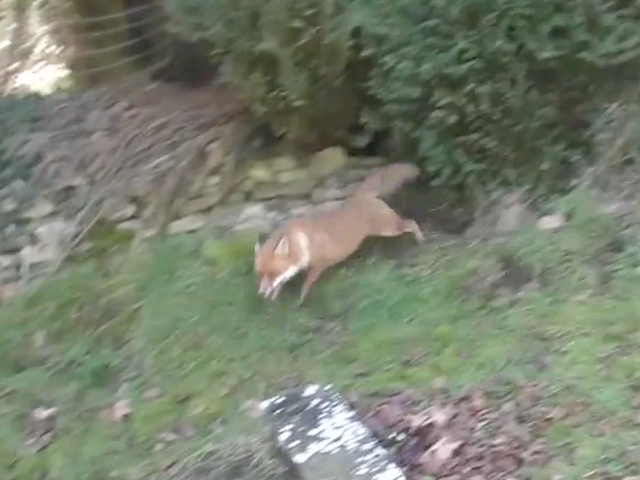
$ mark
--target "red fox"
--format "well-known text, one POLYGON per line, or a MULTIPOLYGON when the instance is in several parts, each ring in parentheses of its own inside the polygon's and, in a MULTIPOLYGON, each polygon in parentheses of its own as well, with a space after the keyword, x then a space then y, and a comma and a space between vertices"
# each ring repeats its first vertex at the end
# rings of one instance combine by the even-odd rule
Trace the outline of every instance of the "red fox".
POLYGON ((299 298, 299 304, 303 303, 311 287, 324 270, 345 260, 356 251, 367 237, 394 237, 411 232, 419 244, 425 237, 414 220, 402 218, 384 202, 379 197, 392 193, 407 182, 416 178, 421 172, 416 165, 405 163, 396 163, 378 169, 371 173, 345 201, 341 207, 315 215, 293 218, 275 231, 262 245, 258 241, 255 246, 254 269, 259 285, 259 294, 268 299, 275 300, 284 284, 303 270, 307 272, 299 298))

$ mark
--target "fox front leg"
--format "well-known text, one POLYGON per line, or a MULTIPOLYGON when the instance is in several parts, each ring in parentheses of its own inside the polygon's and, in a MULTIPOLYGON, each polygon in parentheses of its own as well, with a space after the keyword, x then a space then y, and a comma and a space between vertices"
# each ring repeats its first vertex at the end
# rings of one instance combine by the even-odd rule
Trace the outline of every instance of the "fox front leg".
POLYGON ((324 268, 313 268, 313 267, 307 270, 307 275, 301 289, 300 297, 298 303, 299 306, 303 304, 304 301, 307 296, 312 285, 316 282, 320 275, 324 270, 324 268))

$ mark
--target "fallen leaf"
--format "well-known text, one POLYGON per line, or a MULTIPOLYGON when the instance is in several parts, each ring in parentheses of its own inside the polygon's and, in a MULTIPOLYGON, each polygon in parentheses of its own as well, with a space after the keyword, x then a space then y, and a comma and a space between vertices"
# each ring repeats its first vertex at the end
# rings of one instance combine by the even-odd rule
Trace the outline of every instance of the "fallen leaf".
POLYGON ((46 217, 55 211, 55 206, 50 202, 44 198, 40 198, 34 202, 30 208, 26 210, 22 213, 22 217, 27 220, 35 220, 46 217))
POLYGON ((259 418, 264 415, 264 411, 261 406, 259 401, 255 400, 249 400, 242 405, 240 410, 251 418, 259 418))
POLYGON ((518 398, 518 402, 522 407, 527 409, 532 408, 535 404, 539 402, 542 397, 542 395, 538 386, 534 384, 528 384, 520 387, 518 398))
POLYGON ((132 413, 132 409, 130 405, 130 400, 123 399, 118 401, 111 407, 110 412, 110 419, 115 422, 122 422, 126 418, 132 413))
POLYGON ((450 460, 463 444, 463 441, 454 440, 448 437, 443 437, 429 448, 420 458, 419 462, 424 471, 428 474, 434 475, 439 473, 445 464, 450 460))
POLYGON ((486 395, 483 391, 478 389, 474 389, 470 395, 470 405, 474 413, 478 413, 483 411, 487 409, 488 405, 488 401, 486 395))
POLYGON ((39 435, 31 437, 25 441, 25 445, 31 453, 37 453, 47 448, 53 442, 54 434, 54 430, 49 430, 39 435))
POLYGON ((33 348, 36 350, 42 350, 44 347, 46 343, 46 332, 42 330, 40 330, 34 334, 33 339, 33 348))
POLYGON ((39 407, 31 411, 26 424, 26 439, 24 443, 28 451, 32 453, 36 453, 41 451, 48 447, 52 442, 55 434, 57 408, 53 407, 39 407))
POLYGON ((36 421, 43 421, 47 419, 51 418, 55 416, 57 412, 57 408, 53 407, 49 408, 43 407, 38 407, 31 412, 31 418, 36 421))
POLYGON ((8 300, 18 292, 18 284, 8 283, 0 285, 0 301, 4 300, 8 300))
POLYGON ((442 428, 446 426, 452 419, 456 414, 456 410, 453 406, 449 405, 434 405, 427 410, 428 414, 433 424, 438 428, 442 428))
POLYGON ((374 410, 373 415, 383 423, 386 427, 390 427, 394 426, 398 424, 404 419, 406 414, 405 409, 395 402, 391 403, 384 404, 380 406, 374 410))
POLYGON ((158 437, 159 440, 166 443, 171 443, 176 441, 179 439, 179 435, 171 431, 167 431, 159 434, 158 437))
POLYGON ((516 471, 519 467, 521 463, 518 458, 509 452, 505 451, 500 452, 496 452, 492 462, 497 469, 502 472, 512 472, 516 471))
POLYGON ((431 388, 432 388, 437 391, 442 391, 446 390, 447 386, 447 381, 446 377, 436 377, 431 383, 431 388))
POLYGON ((554 214, 541 217, 537 222, 537 226, 540 230, 547 231, 553 231, 557 230, 563 226, 566 222, 564 216, 560 214, 554 214))
POLYGON ((432 422, 432 418, 427 409, 426 411, 416 414, 411 414, 406 416, 406 421, 410 430, 413 431, 417 430, 431 423, 432 422))

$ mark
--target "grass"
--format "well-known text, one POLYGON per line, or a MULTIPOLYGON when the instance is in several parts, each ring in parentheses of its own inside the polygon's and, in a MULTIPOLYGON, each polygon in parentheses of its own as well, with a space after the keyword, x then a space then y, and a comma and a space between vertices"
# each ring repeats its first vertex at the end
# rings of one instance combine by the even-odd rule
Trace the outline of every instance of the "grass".
POLYGON ((477 383, 499 385, 509 390, 528 382, 542 383, 549 407, 562 407, 569 414, 553 423, 546 435, 555 455, 551 465, 529 477, 577 479, 595 471, 596 478, 621 478, 630 473, 639 456, 640 336, 637 253, 631 229, 593 213, 592 208, 578 208, 566 228, 556 234, 528 230, 509 240, 471 246, 458 243, 427 246, 400 266, 383 259, 362 261, 327 274, 315 287, 305 308, 295 307, 297 291, 287 292, 279 302, 268 304, 256 298, 250 258, 241 259, 232 269, 219 269, 202 260, 198 239, 174 239, 129 256, 83 262, 66 270, 35 291, 2 307, 0 316, 0 478, 19 480, 135 479, 159 477, 167 466, 209 448, 216 437, 246 432, 252 422, 238 413, 243 402, 273 393, 292 380, 331 382, 343 390, 365 394, 405 387, 422 389, 443 378, 454 391, 477 383), (470 293, 506 254, 514 257, 539 277, 541 286, 515 299, 499 291, 492 299, 470 293), (35 454, 24 449, 28 412, 41 406, 58 408, 56 434, 49 448, 35 454), (106 421, 102 412, 122 397, 130 401, 133 413, 127 422, 106 421), (185 425, 194 427, 195 436, 180 442, 163 441, 167 432, 185 425))

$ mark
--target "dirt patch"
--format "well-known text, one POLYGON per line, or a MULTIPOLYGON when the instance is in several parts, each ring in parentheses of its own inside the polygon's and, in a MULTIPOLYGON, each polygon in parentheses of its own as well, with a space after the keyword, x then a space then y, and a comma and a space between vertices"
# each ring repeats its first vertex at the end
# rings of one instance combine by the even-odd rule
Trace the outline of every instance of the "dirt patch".
MULTIPOLYGON (((419 224, 427 239, 427 243, 443 236, 461 236, 471 225, 474 218, 474 210, 472 206, 460 198, 455 191, 446 188, 432 187, 422 184, 417 184, 406 188, 391 197, 384 200, 402 217, 413 219, 419 224)), ((353 258, 361 259, 381 257, 389 259, 403 259, 414 257, 418 245, 411 234, 406 234, 399 237, 391 238, 370 238, 366 240, 353 258)))
POLYGON ((532 289, 538 288, 540 283, 539 279, 533 270, 519 261, 516 257, 508 254, 503 254, 496 259, 485 264, 467 281, 463 289, 466 296, 490 302, 498 298, 516 299, 522 294, 532 289))
POLYGON ((437 479, 458 480, 505 480, 515 478, 523 468, 545 466, 550 457, 541 435, 548 425, 548 412, 538 406, 541 396, 536 386, 528 385, 522 388, 518 396, 498 402, 491 402, 484 390, 478 389, 453 399, 440 394, 427 402, 411 393, 397 394, 360 409, 368 425, 391 452, 398 463, 408 474, 411 479, 418 479, 430 475, 437 479))

